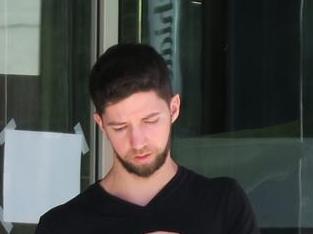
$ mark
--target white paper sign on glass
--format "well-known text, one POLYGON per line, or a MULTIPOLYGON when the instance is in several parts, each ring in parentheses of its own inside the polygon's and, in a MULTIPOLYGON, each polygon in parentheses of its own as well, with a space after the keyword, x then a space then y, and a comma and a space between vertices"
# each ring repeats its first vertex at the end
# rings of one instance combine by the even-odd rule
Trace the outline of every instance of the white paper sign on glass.
POLYGON ((80 192, 80 173, 82 136, 79 134, 72 134, 11 130, 5 130, 4 168, 3 187, 3 217, 5 222, 28 223, 38 223, 40 216, 45 212, 55 206, 64 203, 76 195, 80 192))

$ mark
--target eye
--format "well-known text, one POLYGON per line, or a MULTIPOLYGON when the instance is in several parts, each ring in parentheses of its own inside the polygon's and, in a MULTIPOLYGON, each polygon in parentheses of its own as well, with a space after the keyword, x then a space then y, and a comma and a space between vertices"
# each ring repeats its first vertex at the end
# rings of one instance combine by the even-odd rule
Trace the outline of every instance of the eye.
POLYGON ((143 121, 148 124, 153 124, 158 122, 159 118, 155 118, 151 119, 147 119, 143 121))
POLYGON ((113 127, 113 130, 117 132, 124 131, 122 130, 126 129, 126 126, 121 126, 123 127, 113 127))

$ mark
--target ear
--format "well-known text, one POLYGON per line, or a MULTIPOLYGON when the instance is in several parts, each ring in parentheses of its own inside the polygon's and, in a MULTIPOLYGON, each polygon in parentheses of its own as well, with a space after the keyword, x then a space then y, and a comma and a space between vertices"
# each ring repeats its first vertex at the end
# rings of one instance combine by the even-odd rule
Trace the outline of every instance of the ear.
POLYGON ((99 128, 103 131, 104 131, 103 124, 102 116, 97 113, 95 113, 94 112, 93 117, 99 128))
POLYGON ((171 118, 171 122, 174 123, 178 117, 180 112, 180 96, 177 94, 171 98, 170 105, 171 118))

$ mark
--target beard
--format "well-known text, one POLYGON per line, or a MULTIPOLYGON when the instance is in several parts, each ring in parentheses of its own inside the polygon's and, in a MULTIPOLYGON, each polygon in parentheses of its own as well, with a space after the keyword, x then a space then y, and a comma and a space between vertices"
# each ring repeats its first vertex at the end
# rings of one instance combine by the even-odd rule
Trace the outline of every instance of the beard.
POLYGON ((164 165, 165 162, 169 154, 170 144, 170 138, 167 143, 165 148, 158 153, 156 154, 155 158, 151 163, 142 165, 137 165, 129 160, 126 159, 130 158, 131 159, 133 155, 140 155, 145 153, 146 152, 152 152, 146 147, 142 148, 144 149, 138 150, 133 150, 129 153, 127 155, 124 160, 115 150, 115 154, 117 158, 121 164, 128 172, 136 175, 140 177, 148 178, 149 177, 153 174, 164 165))

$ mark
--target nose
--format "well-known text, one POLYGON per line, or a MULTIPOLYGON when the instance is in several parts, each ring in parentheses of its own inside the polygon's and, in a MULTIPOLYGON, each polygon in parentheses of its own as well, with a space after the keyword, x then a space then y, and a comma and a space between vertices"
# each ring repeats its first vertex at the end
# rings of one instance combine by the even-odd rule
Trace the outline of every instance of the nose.
POLYGON ((145 135, 143 130, 138 127, 132 127, 130 133, 130 143, 133 149, 138 150, 142 149, 145 145, 145 135))

